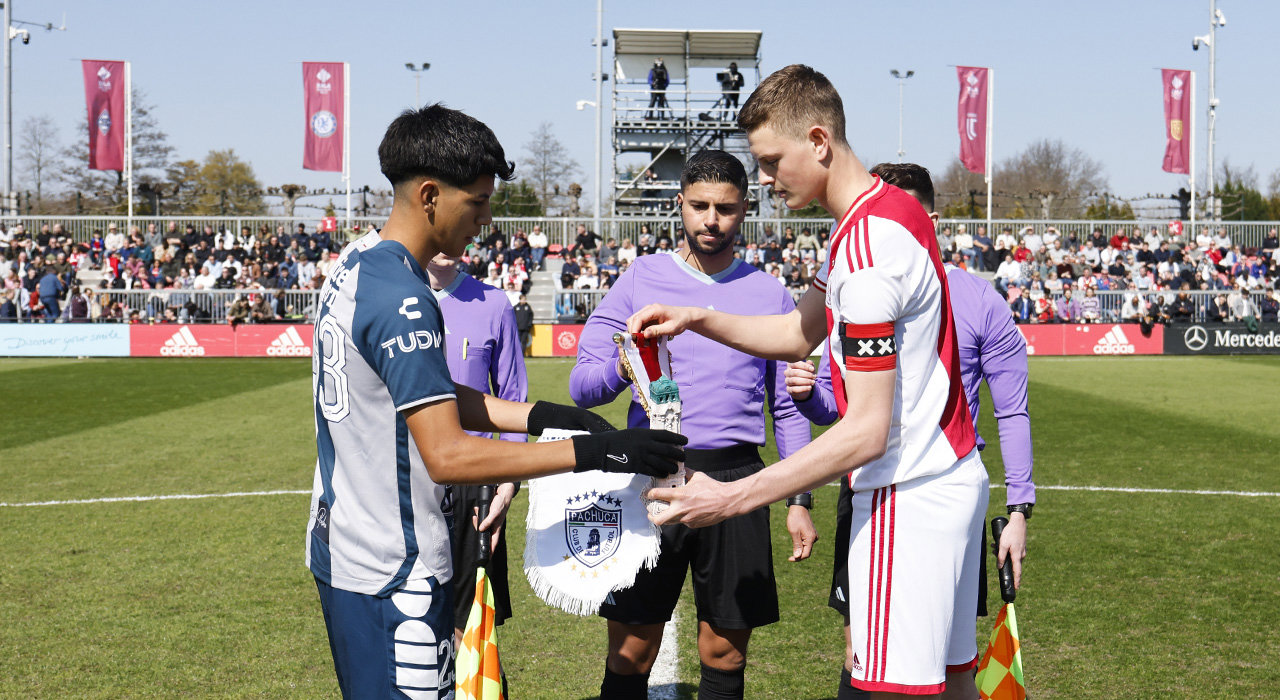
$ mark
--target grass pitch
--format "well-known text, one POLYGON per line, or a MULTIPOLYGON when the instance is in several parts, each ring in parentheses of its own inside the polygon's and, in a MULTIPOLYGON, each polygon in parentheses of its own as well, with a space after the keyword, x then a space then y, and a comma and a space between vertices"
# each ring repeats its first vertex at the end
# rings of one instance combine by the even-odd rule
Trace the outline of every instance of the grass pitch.
MULTIPOLYGON (((1280 473, 1276 458, 1280 435, 1280 358, 1032 358, 1031 401, 1039 494, 1018 608, 1029 691, 1036 698, 1276 697, 1280 682, 1280 473), (1047 489, 1052 485, 1269 493, 1255 496, 1047 489)), ((333 697, 337 692, 313 583, 302 564, 307 495, 282 494, 189 500, 129 501, 0 508, 0 697, 333 697)), ((0 501, 9 504, 121 497, 310 489, 314 454, 307 360, 58 360, 0 360, 0 385, 6 398, 0 427, 0 501)), ((835 488, 818 491, 813 515, 823 538, 810 562, 787 563, 788 539, 775 507, 775 550, 783 620, 754 634, 747 680, 750 698, 832 698, 843 644, 836 615, 826 608, 835 488)), ((510 518, 515 618, 498 630, 504 659, 516 698, 594 698, 603 669, 604 629, 600 619, 571 617, 538 602, 519 575, 526 501, 522 491, 510 518)), ((529 363, 533 396, 565 402, 569 362, 536 359, 529 363)), ((680 696, 691 697, 698 678, 691 595, 682 598, 680 696)), ((995 484, 1001 481, 998 442, 984 454, 995 484)), ((1004 492, 992 490, 992 515, 1003 512, 1004 492)), ((604 411, 617 425, 623 421, 620 401, 604 411)), ((998 434, 989 416, 980 425, 985 436, 998 434)), ((977 623, 977 635, 985 639, 990 619, 977 623)))

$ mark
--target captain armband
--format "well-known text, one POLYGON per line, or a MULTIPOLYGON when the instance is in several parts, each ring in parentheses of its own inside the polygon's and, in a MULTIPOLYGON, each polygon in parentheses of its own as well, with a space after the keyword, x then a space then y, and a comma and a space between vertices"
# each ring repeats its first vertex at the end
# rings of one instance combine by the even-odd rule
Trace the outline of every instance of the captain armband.
POLYGON ((892 321, 883 323, 861 324, 846 323, 841 325, 842 354, 845 370, 869 372, 895 369, 898 352, 892 321))

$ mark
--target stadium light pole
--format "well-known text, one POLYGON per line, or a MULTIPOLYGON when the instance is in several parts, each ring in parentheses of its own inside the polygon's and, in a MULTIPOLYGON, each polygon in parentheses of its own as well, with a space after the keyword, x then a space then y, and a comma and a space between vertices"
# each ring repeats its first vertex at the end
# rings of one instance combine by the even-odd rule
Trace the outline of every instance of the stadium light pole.
POLYGON ((903 146, 903 126, 904 104, 904 88, 906 80, 911 78, 914 74, 914 70, 908 70, 902 73, 896 69, 891 69, 890 73, 894 78, 898 80, 899 88, 899 135, 898 162, 901 163, 905 152, 903 146))
MULTIPOLYGON (((596 34, 593 44, 596 50, 596 69, 594 75, 596 85, 595 114, 595 157, 594 169, 595 191, 593 207, 594 231, 599 235, 604 237, 601 226, 601 201, 602 197, 601 154, 602 125, 601 124, 603 97, 603 83, 607 78, 603 71, 603 48, 608 44, 603 35, 603 0, 597 0, 597 27, 596 34)), ((578 109, 582 109, 583 103, 579 102, 578 109)))
POLYGON ((410 62, 405 64, 405 67, 414 74, 415 82, 415 109, 421 108, 420 91, 420 79, 422 74, 430 68, 430 64, 426 62, 421 63, 421 67, 416 67, 415 63, 410 62))
POLYGON ((65 13, 61 27, 54 27, 52 23, 41 24, 13 19, 11 11, 12 0, 4 0, 0 4, 3 8, 3 31, 4 47, 3 51, 4 135, 4 187, 0 209, 5 214, 16 213, 16 207, 13 177, 12 148, 12 41, 20 37, 24 45, 29 44, 31 35, 29 30, 14 28, 15 23, 44 28, 48 32, 56 29, 60 31, 66 31, 65 13))
POLYGON ((1207 35, 1193 37, 1193 50, 1198 50, 1201 44, 1207 45, 1209 52, 1207 131, 1207 181, 1206 190, 1207 218, 1218 218, 1218 208, 1219 204, 1215 189, 1215 163, 1214 159, 1215 141, 1216 112, 1219 102, 1216 96, 1216 28, 1226 26, 1225 16, 1216 6, 1216 0, 1210 0, 1210 29, 1207 35))

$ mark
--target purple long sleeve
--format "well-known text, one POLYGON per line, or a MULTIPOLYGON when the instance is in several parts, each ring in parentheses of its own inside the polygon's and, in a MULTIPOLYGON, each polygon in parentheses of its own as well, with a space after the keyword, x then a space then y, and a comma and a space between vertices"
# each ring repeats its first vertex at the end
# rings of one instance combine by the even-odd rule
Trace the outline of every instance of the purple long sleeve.
MULTIPOLYGON (((1002 299, 988 281, 957 268, 948 268, 948 278, 961 362, 962 376, 971 414, 976 424, 980 409, 979 390, 983 379, 988 383, 997 421, 1009 503, 1034 503, 1033 458, 1027 395, 1028 370, 1025 340, 1018 331, 1002 299)), ((986 445, 979 436, 979 447, 986 445)))
MULTIPOLYGON (((625 332, 625 322, 634 310, 650 302, 684 305, 695 303, 736 314, 788 313, 794 306, 789 294, 776 280, 737 261, 714 278, 694 270, 673 254, 639 257, 610 290, 588 320, 580 339, 577 360, 570 377, 570 396, 580 406, 591 407, 610 402, 629 385, 617 372, 617 348, 612 339, 614 332, 625 332)), ((774 433, 780 456, 785 457, 809 442, 809 428, 785 390, 784 364, 752 357, 693 333, 684 333, 667 343, 672 355, 673 378, 679 386, 683 405, 682 432, 690 438, 690 448, 705 449, 741 444, 765 444, 765 401, 774 416, 774 433)), ((634 396, 628 414, 628 426, 648 426, 648 420, 634 396)))
MULTIPOLYGON (((504 293, 461 272, 447 288, 436 293, 445 320, 446 332, 447 362, 454 381, 486 394, 513 401, 525 401, 527 397, 527 377, 513 311, 504 293)), ((500 439, 524 443, 528 437, 522 433, 501 433, 500 439)), ((487 436, 491 434, 467 431, 474 435, 487 436)))
POLYGON ((830 355, 826 350, 826 342, 820 348, 820 362, 816 369, 817 373, 815 384, 808 399, 795 402, 796 407, 805 418, 817 425, 830 425, 838 419, 838 411, 833 392, 830 367, 830 355))

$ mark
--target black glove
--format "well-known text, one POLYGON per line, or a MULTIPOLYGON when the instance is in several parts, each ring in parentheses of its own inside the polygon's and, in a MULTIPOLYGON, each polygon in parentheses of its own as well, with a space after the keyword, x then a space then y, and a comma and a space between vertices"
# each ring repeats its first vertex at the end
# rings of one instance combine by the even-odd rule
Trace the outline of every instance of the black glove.
POLYGON ((583 430, 594 433, 616 430, 609 422, 597 415, 587 410, 573 406, 557 404, 545 401, 537 401, 529 412, 527 420, 527 431, 529 435, 540 436, 546 428, 555 428, 569 430, 583 430))
POLYGON ((665 430, 635 428, 588 435, 577 435, 572 437, 576 459, 575 472, 598 470, 609 472, 634 473, 659 477, 671 475, 677 471, 679 461, 684 459, 683 446, 689 441, 685 436, 665 430))

